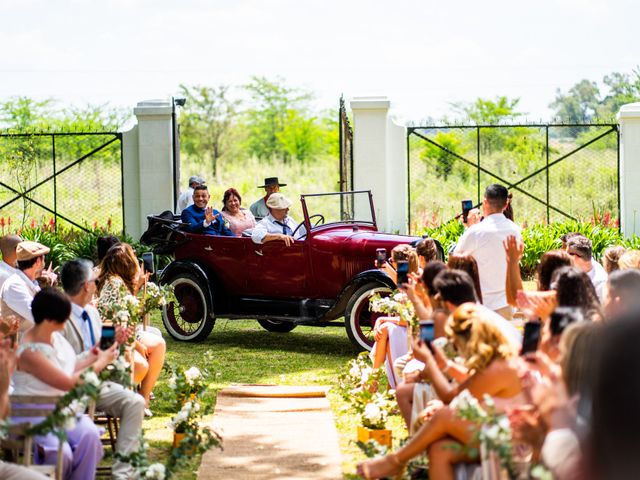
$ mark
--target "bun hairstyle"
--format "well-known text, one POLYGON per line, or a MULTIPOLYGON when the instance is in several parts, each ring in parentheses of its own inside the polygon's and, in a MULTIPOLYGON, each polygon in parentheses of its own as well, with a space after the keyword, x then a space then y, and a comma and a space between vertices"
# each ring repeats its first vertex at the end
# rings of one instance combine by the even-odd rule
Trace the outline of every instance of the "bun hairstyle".
POLYGON ((473 303, 466 303, 459 306, 448 319, 445 329, 447 335, 454 340, 458 339, 463 346, 461 353, 465 359, 465 366, 476 373, 485 369, 496 359, 506 359, 517 355, 510 343, 497 327, 495 322, 488 318, 489 313, 485 308, 473 303))

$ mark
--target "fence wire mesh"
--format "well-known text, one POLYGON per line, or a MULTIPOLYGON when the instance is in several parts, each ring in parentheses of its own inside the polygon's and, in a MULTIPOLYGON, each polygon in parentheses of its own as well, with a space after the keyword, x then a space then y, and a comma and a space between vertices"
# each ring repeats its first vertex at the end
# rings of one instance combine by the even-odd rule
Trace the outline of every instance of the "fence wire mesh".
POLYGON ((615 124, 592 124, 588 125, 525 125, 410 127, 408 133, 410 230, 414 233, 452 219, 461 212, 461 199, 472 199, 477 206, 481 202, 484 189, 492 183, 503 183, 513 194, 514 219, 519 223, 546 223, 570 219, 595 220, 602 224, 617 225, 619 216, 619 179, 618 130, 615 124))
POLYGON ((3 231, 12 232, 39 225, 70 227, 85 229, 104 228, 113 232, 123 232, 122 139, 119 133, 60 133, 0 134, 0 159, 3 167, 0 171, 0 223, 3 231))

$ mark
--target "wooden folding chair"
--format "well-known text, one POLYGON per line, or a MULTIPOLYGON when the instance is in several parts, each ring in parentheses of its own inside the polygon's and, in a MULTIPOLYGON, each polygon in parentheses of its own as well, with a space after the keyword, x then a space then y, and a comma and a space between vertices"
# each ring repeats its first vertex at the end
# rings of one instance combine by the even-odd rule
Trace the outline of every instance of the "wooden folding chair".
MULTIPOLYGON (((20 462, 26 467, 58 480, 62 480, 63 466, 63 442, 59 442, 58 447, 56 465, 33 465, 33 438, 25 434, 32 425, 31 421, 10 425, 8 438, 0 441, 2 449, 9 453, 14 462, 20 462)), ((51 413, 52 409, 51 405, 55 405, 61 397, 53 396, 27 396, 11 395, 12 417, 46 417, 51 413)))
MULTIPOLYGON (((107 439, 103 436, 101 440, 104 446, 110 446, 112 451, 113 456, 115 453, 115 448, 119 427, 119 423, 120 419, 101 411, 97 411, 95 402, 91 402, 88 409, 88 415, 97 426, 104 426, 107 434, 107 439)), ((110 466, 98 466, 96 475, 100 477, 111 477, 112 469, 110 466)))

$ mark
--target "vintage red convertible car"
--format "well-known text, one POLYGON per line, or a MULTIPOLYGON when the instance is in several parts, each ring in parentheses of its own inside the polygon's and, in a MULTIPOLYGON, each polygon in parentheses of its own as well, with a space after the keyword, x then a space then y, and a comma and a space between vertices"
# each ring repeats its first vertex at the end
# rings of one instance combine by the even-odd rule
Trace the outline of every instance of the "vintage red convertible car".
POLYGON ((289 332, 299 325, 344 325, 335 321, 343 317, 348 338, 360 349, 370 349, 372 342, 372 326, 377 314, 369 311, 369 297, 376 292, 389 292, 396 287, 390 277, 373 266, 377 248, 386 248, 388 253, 397 244, 415 242, 420 238, 379 232, 377 228, 372 197, 369 191, 302 195, 300 199, 307 235, 288 247, 278 240, 261 245, 253 243, 250 237, 228 237, 201 235, 182 232, 179 220, 170 213, 149 217, 149 227, 141 239, 143 243, 153 246, 156 253, 173 255, 174 260, 160 273, 160 283, 174 285, 177 303, 171 302, 163 311, 163 323, 173 338, 186 341, 204 340, 213 329, 216 318, 255 319, 266 329, 273 332, 289 332))

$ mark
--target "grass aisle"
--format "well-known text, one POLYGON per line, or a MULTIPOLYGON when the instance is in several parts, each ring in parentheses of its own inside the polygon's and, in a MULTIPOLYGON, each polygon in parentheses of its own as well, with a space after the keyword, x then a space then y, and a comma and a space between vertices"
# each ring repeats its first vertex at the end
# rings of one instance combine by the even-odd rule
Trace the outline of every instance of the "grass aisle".
MULTIPOLYGON (((165 332, 167 343, 167 360, 176 365, 205 367, 212 373, 212 381, 206 401, 214 405, 217 392, 232 383, 253 383, 295 385, 337 385, 337 376, 348 360, 355 357, 356 353, 346 336, 344 328, 332 327, 323 328, 311 327, 298 327, 290 333, 280 334, 266 332, 256 321, 218 320, 209 338, 203 343, 186 343, 173 341, 165 332), (203 354, 208 350, 214 352, 214 363, 203 366, 203 354)), ((155 416, 144 422, 145 435, 152 448, 151 456, 157 458, 163 455, 171 442, 172 434, 167 425, 170 419, 169 402, 172 392, 167 385, 168 375, 163 372, 155 391, 156 399, 152 407, 155 416)), ((343 456, 343 470, 345 478, 352 478, 356 463, 365 457, 353 442, 356 435, 357 418, 345 410, 346 405, 340 396, 331 390, 329 397, 340 439, 340 446, 343 456)), ((200 459, 194 459, 189 470, 176 475, 178 479, 195 479, 200 459)), ((394 415, 390 424, 396 438, 406 435, 400 419, 394 415)), ((165 331, 156 317, 154 324, 165 331)))

